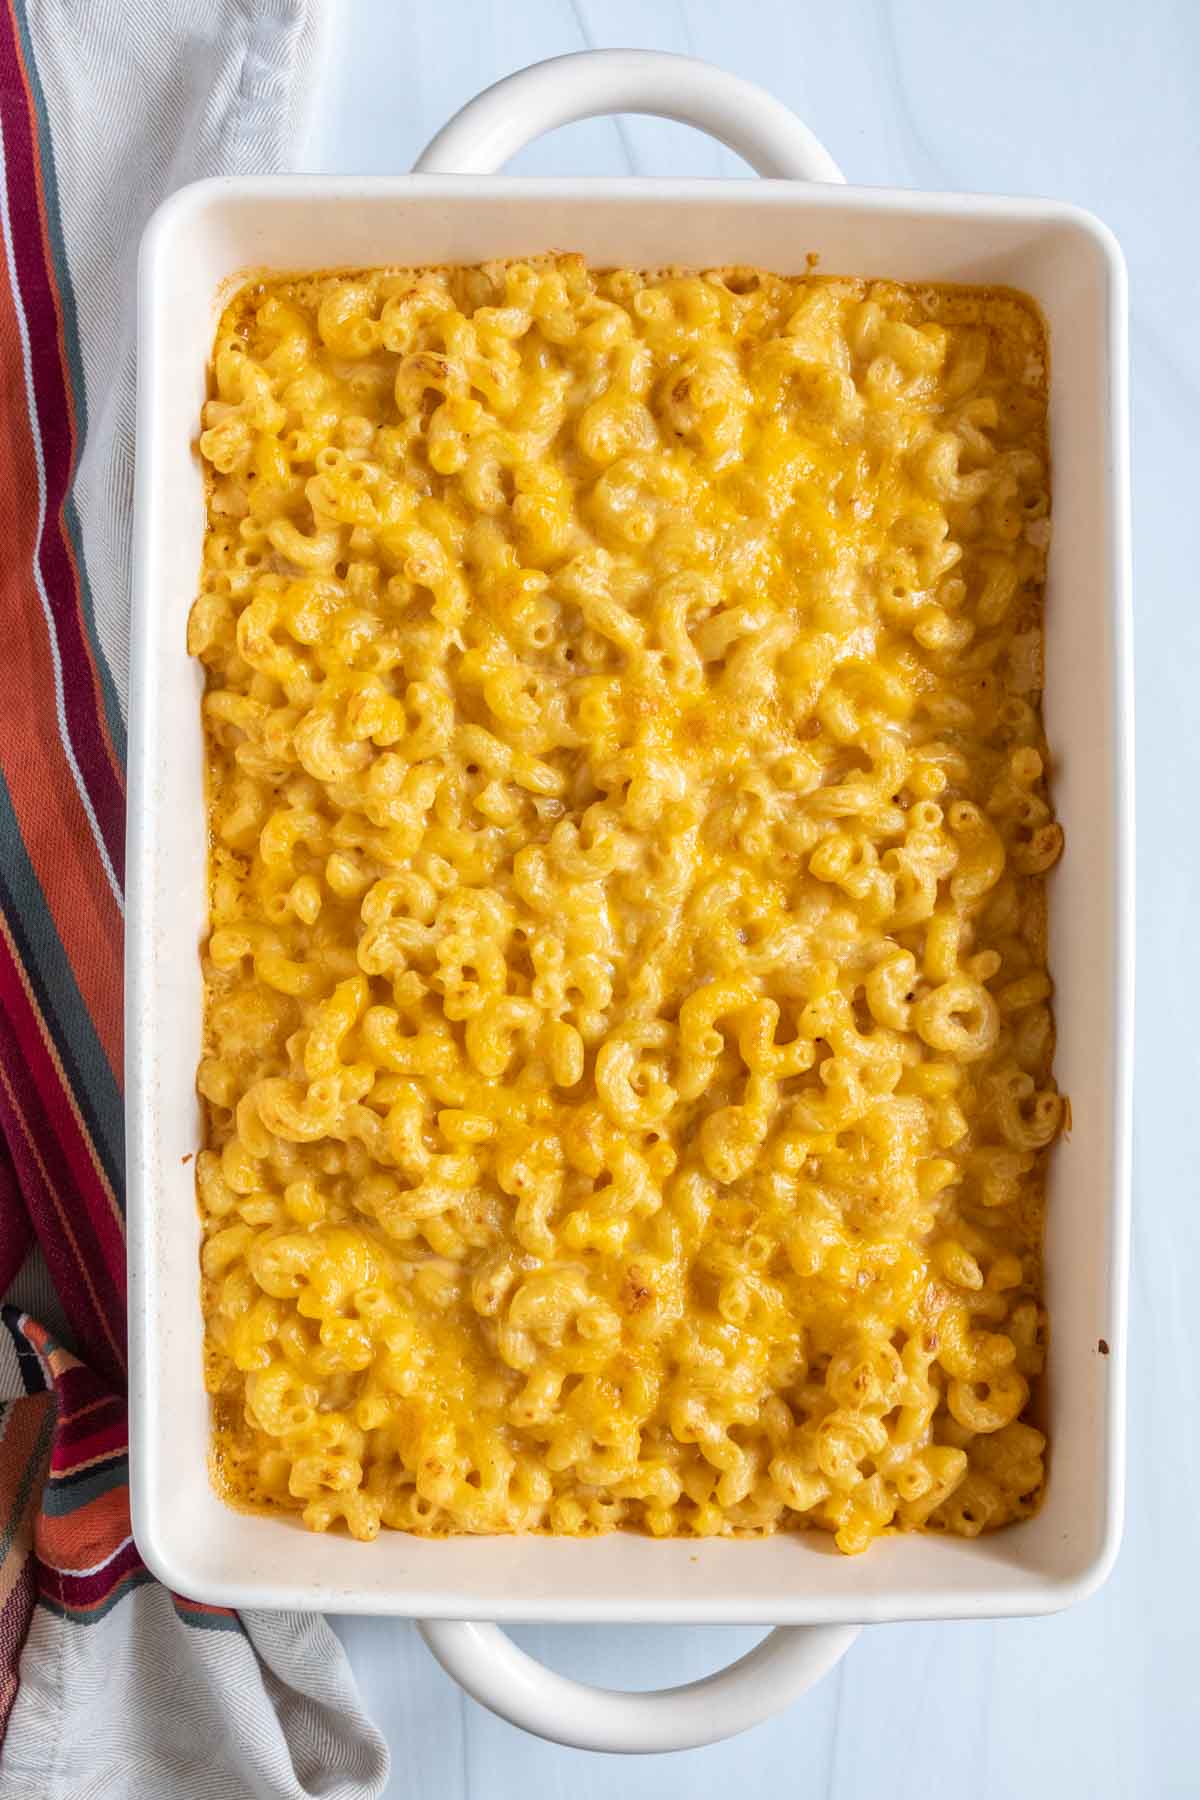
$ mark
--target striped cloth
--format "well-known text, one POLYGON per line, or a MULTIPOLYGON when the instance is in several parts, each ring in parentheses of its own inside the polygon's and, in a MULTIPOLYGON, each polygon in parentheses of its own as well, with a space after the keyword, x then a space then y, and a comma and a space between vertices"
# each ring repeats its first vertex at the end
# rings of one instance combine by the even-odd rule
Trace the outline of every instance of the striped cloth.
POLYGON ((135 247, 148 214, 169 189, 198 175, 280 169, 295 151, 318 65, 327 0, 0 0, 0 641, 5 679, 0 697, 0 1291, 10 1297, 0 1316, 0 1768, 1 1800, 206 1800, 206 1796, 375 1796, 387 1780, 387 1749, 362 1712, 344 1655, 325 1621, 293 1615, 238 1615, 168 1594, 149 1575, 131 1538, 126 1473, 126 1344, 122 1096, 122 916, 127 595, 133 464, 135 247))

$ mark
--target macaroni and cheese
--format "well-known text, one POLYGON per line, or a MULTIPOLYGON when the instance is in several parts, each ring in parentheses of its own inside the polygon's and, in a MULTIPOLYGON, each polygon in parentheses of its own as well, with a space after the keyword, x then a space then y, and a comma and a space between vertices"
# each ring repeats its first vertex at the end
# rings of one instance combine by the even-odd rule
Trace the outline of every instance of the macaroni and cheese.
POLYGON ((198 1161, 207 1352, 220 1480, 231 1498, 372 1538, 379 1530, 753 1535, 817 1525, 849 1553, 895 1527, 977 1534, 1030 1513, 1042 1489, 1044 1438, 1029 1414, 1043 1358, 1040 1252, 1045 1162, 1065 1109, 1054 1083, 1043 881, 1062 844, 1048 799, 1040 707, 1042 591, 1049 513, 1044 332, 1031 303, 1014 293, 723 269, 701 274, 593 270, 575 255, 462 267, 259 281, 238 292, 221 320, 199 447, 210 468, 209 524, 189 646, 205 665, 211 843, 206 1038, 199 1076, 209 1136, 198 1161))

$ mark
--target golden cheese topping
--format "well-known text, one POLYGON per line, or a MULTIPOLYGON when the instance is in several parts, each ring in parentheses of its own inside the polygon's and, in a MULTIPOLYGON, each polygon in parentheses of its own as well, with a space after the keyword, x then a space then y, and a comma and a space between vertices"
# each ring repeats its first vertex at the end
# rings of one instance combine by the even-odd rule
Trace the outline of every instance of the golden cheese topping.
POLYGON ((1042 879, 1062 846, 1049 806, 1040 708, 1042 593, 1049 511, 1043 326, 1018 293, 764 274, 599 271, 563 256, 469 268, 376 271, 254 283, 221 319, 200 448, 211 470, 208 532, 189 645, 205 664, 212 864, 202 1094, 209 1135, 198 1165, 207 1351, 221 1485, 236 1502, 296 1510, 313 1529, 420 1531, 754 1535, 816 1525, 853 1553, 890 1527, 977 1533, 1029 1514, 1042 1485, 1044 1438, 1029 1416, 1043 1355, 1040 1254, 1044 1162, 1065 1110, 1054 1084, 1042 879))

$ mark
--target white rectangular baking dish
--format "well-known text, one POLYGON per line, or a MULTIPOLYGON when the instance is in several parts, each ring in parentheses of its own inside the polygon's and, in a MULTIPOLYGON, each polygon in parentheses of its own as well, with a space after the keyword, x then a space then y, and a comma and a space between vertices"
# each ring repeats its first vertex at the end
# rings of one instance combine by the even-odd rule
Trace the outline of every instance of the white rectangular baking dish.
POLYGON ((536 131, 597 111, 659 111, 708 127, 768 172, 817 179, 530 181, 475 174, 218 180, 186 188, 163 206, 148 229, 141 258, 137 501, 132 664, 127 985, 132 1475, 135 1538, 149 1566, 175 1589, 221 1604, 485 1619, 831 1623, 1043 1613, 1074 1602, 1103 1580, 1117 1551, 1122 1513, 1132 976, 1132 741, 1127 498, 1126 294, 1122 257, 1109 231, 1091 216, 1061 203, 848 188, 803 126, 767 95, 685 60, 618 51, 538 66, 477 100, 433 145, 424 162, 440 168, 493 168, 536 131), (205 927, 205 845, 199 668, 186 657, 185 624, 199 569, 204 503, 195 441, 219 299, 237 271, 473 261, 568 248, 601 265, 750 264, 796 273, 814 253, 822 270, 921 281, 1008 283, 1035 296, 1050 330, 1053 532, 1048 591, 1046 720, 1067 850, 1052 889, 1051 967, 1057 981, 1058 1079, 1071 1100, 1074 1129, 1053 1157, 1046 1261, 1052 1336, 1048 1404, 1052 1462, 1046 1502, 1034 1521, 976 1541, 897 1536, 850 1560, 831 1553, 822 1533, 752 1542, 463 1538, 429 1542, 387 1532, 371 1547, 228 1509, 208 1482, 209 1417, 202 1379, 192 1155, 201 1133, 194 1081, 202 1004, 197 947, 205 927))

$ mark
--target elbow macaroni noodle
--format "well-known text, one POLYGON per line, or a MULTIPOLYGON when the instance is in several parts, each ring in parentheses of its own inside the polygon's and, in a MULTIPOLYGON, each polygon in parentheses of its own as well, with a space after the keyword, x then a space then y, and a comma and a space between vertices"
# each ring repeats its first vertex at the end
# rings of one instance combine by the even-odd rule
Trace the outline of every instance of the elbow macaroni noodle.
POLYGON ((730 1534, 817 1525, 852 1553, 889 1528, 978 1533, 1032 1512, 1043 1482, 1044 1438, 1028 1416, 1043 1357, 1040 1256, 1045 1158, 1065 1112, 1054 1082, 1043 877, 1058 855, 1040 713, 1042 592, 1049 511, 1043 330, 1030 302, 1013 293, 720 270, 704 274, 603 272, 561 256, 469 268, 318 276, 246 286, 222 317, 199 448, 210 466, 209 525, 189 647, 205 664, 211 846, 206 1037, 199 1077, 209 1134, 198 1163, 207 1353, 220 1477, 229 1497, 371 1538, 377 1531, 730 1534))

